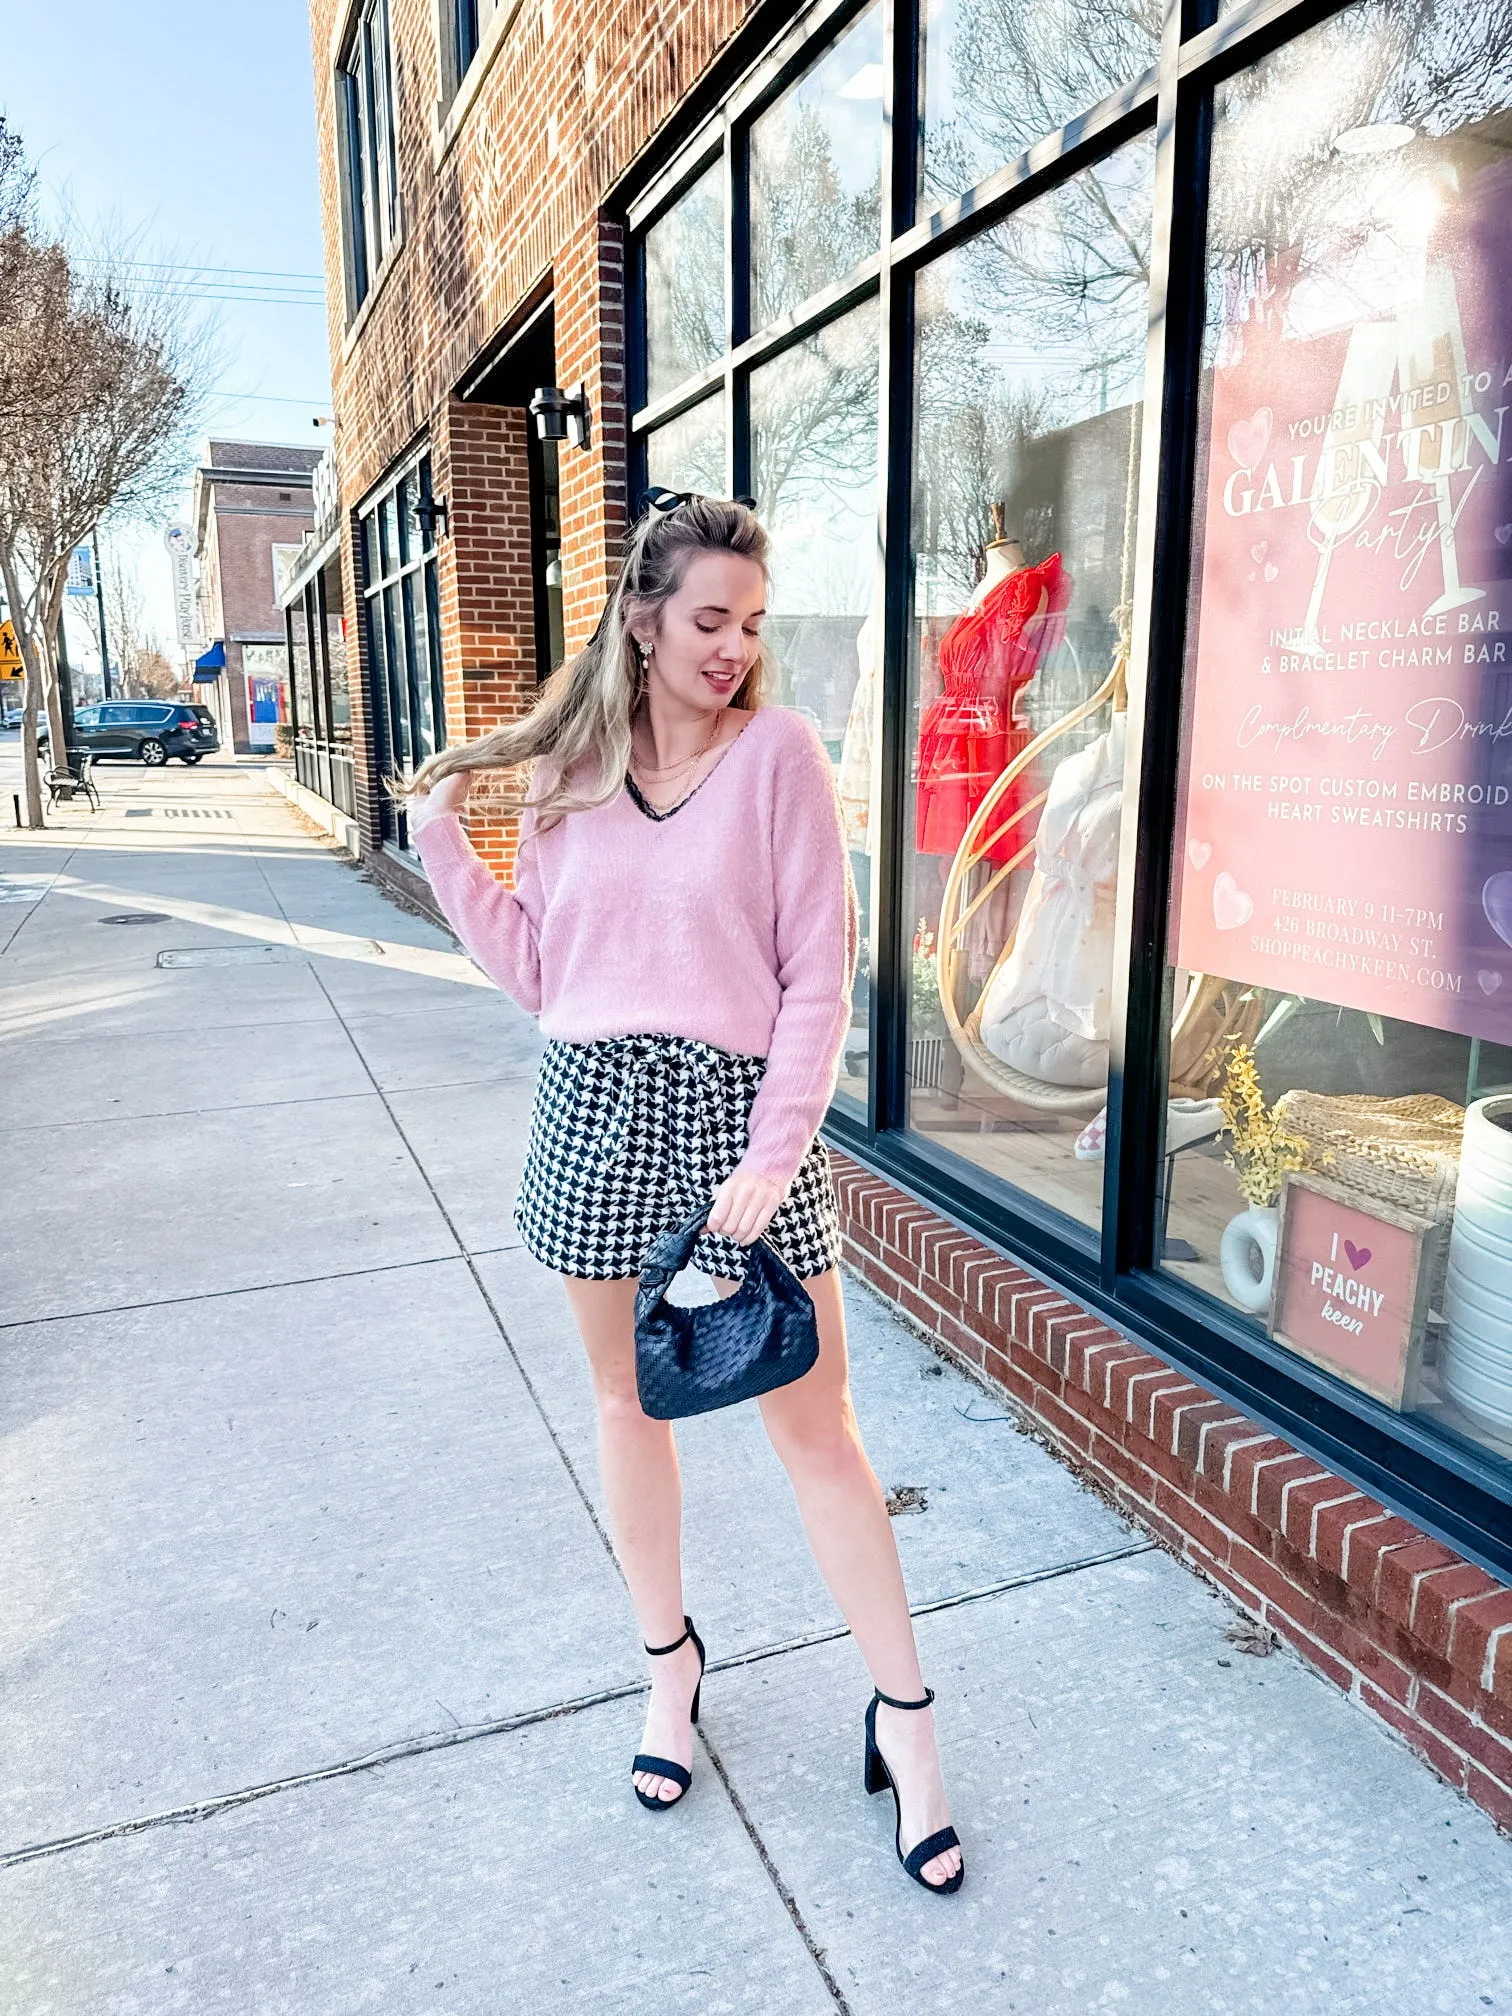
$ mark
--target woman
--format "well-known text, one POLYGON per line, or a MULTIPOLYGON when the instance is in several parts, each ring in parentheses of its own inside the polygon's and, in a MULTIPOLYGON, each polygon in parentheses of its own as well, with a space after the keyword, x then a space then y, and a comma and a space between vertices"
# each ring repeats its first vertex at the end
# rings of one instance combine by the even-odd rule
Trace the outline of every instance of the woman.
POLYGON ((811 1548, 867 1663, 876 1691, 866 1715, 866 1789, 895 1791, 898 1859, 924 1887, 951 1892, 962 1879, 899 1562, 882 1494, 862 1448, 849 1397, 836 1202, 819 1127, 834 1085, 856 955, 856 904, 830 762, 802 716, 762 702, 767 536, 743 504, 665 493, 631 533, 622 570, 596 634, 523 719, 428 759, 415 776, 411 828, 438 902, 476 962, 541 1023, 546 1042, 516 1220, 528 1250, 560 1273, 587 1351, 597 1401, 601 1471, 617 1553, 652 1662, 651 1700, 632 1782, 642 1804, 659 1812, 687 1791, 705 1650, 682 1606, 679 1475, 671 1426, 642 1413, 635 1386, 633 1308, 639 1271, 654 1237, 713 1201, 693 1260, 729 1294, 745 1267, 741 1251, 764 1233, 813 1296, 821 1350, 811 1372, 759 1401, 768 1434, 792 1481, 811 1548), (511 894, 472 852, 459 821, 472 772, 533 764, 511 894))

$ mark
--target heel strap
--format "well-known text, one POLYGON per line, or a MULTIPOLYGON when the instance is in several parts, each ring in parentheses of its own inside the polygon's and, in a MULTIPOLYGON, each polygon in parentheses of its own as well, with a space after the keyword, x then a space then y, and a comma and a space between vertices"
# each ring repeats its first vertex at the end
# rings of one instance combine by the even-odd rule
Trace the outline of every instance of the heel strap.
POLYGON ((921 1710, 931 1705, 936 1697, 933 1689, 926 1688, 924 1699, 915 1701, 900 1700, 885 1694, 879 1689, 874 1689, 874 1700, 899 1710, 921 1710))
POLYGON ((685 1631, 679 1637, 667 1645, 655 1647, 645 1643, 644 1649, 651 1656, 665 1656, 680 1648, 693 1635, 693 1626, 691 1618, 684 1614, 685 1631))

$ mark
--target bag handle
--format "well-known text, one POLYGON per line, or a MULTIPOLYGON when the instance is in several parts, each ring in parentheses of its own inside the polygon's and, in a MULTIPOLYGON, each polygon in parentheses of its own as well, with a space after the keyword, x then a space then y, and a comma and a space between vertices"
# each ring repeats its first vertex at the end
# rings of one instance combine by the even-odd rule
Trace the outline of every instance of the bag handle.
MULTIPOLYGON (((643 1306, 654 1307, 672 1281, 689 1263, 693 1249, 706 1224, 712 1205, 712 1198, 680 1226, 659 1236, 652 1248, 641 1271, 638 1302, 645 1298, 643 1306)), ((765 1247, 770 1258, 786 1276, 791 1270, 763 1231, 746 1251, 753 1255, 757 1246, 765 1247)))
POLYGON ((649 1296, 650 1305, 658 1301, 673 1279, 687 1266, 694 1247, 712 1208, 712 1199, 676 1229, 662 1234, 655 1242, 642 1268, 640 1296, 649 1296))

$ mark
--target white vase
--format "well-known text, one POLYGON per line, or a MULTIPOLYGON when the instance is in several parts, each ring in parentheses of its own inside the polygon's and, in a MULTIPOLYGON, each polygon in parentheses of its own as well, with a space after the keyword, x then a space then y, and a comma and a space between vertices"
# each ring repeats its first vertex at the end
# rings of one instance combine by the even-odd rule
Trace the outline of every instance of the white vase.
POLYGON ((1276 1258, 1278 1214, 1275 1208, 1252 1205, 1229 1222, 1222 1236, 1219 1258, 1223 1279, 1233 1301, 1246 1312, 1259 1313, 1269 1309, 1276 1258))
POLYGON ((1449 1319, 1442 1374, 1448 1395, 1469 1414, 1501 1434, 1512 1432, 1512 1095, 1502 1094, 1479 1100, 1467 1110, 1450 1248, 1444 1314, 1449 1319))

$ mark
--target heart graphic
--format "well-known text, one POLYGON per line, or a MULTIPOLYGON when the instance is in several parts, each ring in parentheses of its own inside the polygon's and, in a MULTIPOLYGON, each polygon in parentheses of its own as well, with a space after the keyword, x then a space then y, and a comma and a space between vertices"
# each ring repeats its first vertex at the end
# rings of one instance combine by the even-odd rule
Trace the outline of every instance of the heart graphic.
POLYGON ((1268 583, 1273 581, 1278 577, 1279 569, 1274 563, 1266 563, 1263 572, 1263 578, 1268 583))
POLYGON ((1237 422, 1230 428, 1227 438, 1228 448, 1236 463, 1248 471, 1252 471, 1264 456, 1272 432, 1273 414, 1269 407, 1261 407, 1247 420, 1237 422))
POLYGON ((1503 984, 1503 974, 1495 969, 1480 969, 1477 973, 1477 980, 1483 992, 1488 996, 1495 994, 1503 984))
POLYGON ((1497 934, 1505 944, 1512 946, 1512 870, 1504 870, 1491 875, 1483 885, 1482 900, 1485 913, 1497 934))
POLYGON ((1215 923, 1219 930, 1231 930, 1241 927, 1253 917, 1255 905, 1253 897, 1238 887, 1231 873, 1225 870, 1215 878, 1213 890, 1213 907, 1215 923))
POLYGON ((1249 556, 1256 562, 1257 566, 1265 561, 1268 551, 1268 541, 1261 541, 1251 547, 1249 556))
POLYGON ((1212 844, 1196 839, 1188 841, 1187 854, 1193 868, 1200 871, 1206 867, 1211 858, 1212 852, 1212 844))
POLYGON ((1372 1257, 1372 1249, 1356 1246, 1347 1237, 1344 1241, 1344 1247, 1352 1269, 1358 1271, 1369 1263, 1372 1257))
POLYGON ((1499 525, 1494 528, 1494 537, 1499 545, 1505 547, 1512 542, 1512 523, 1499 525))

